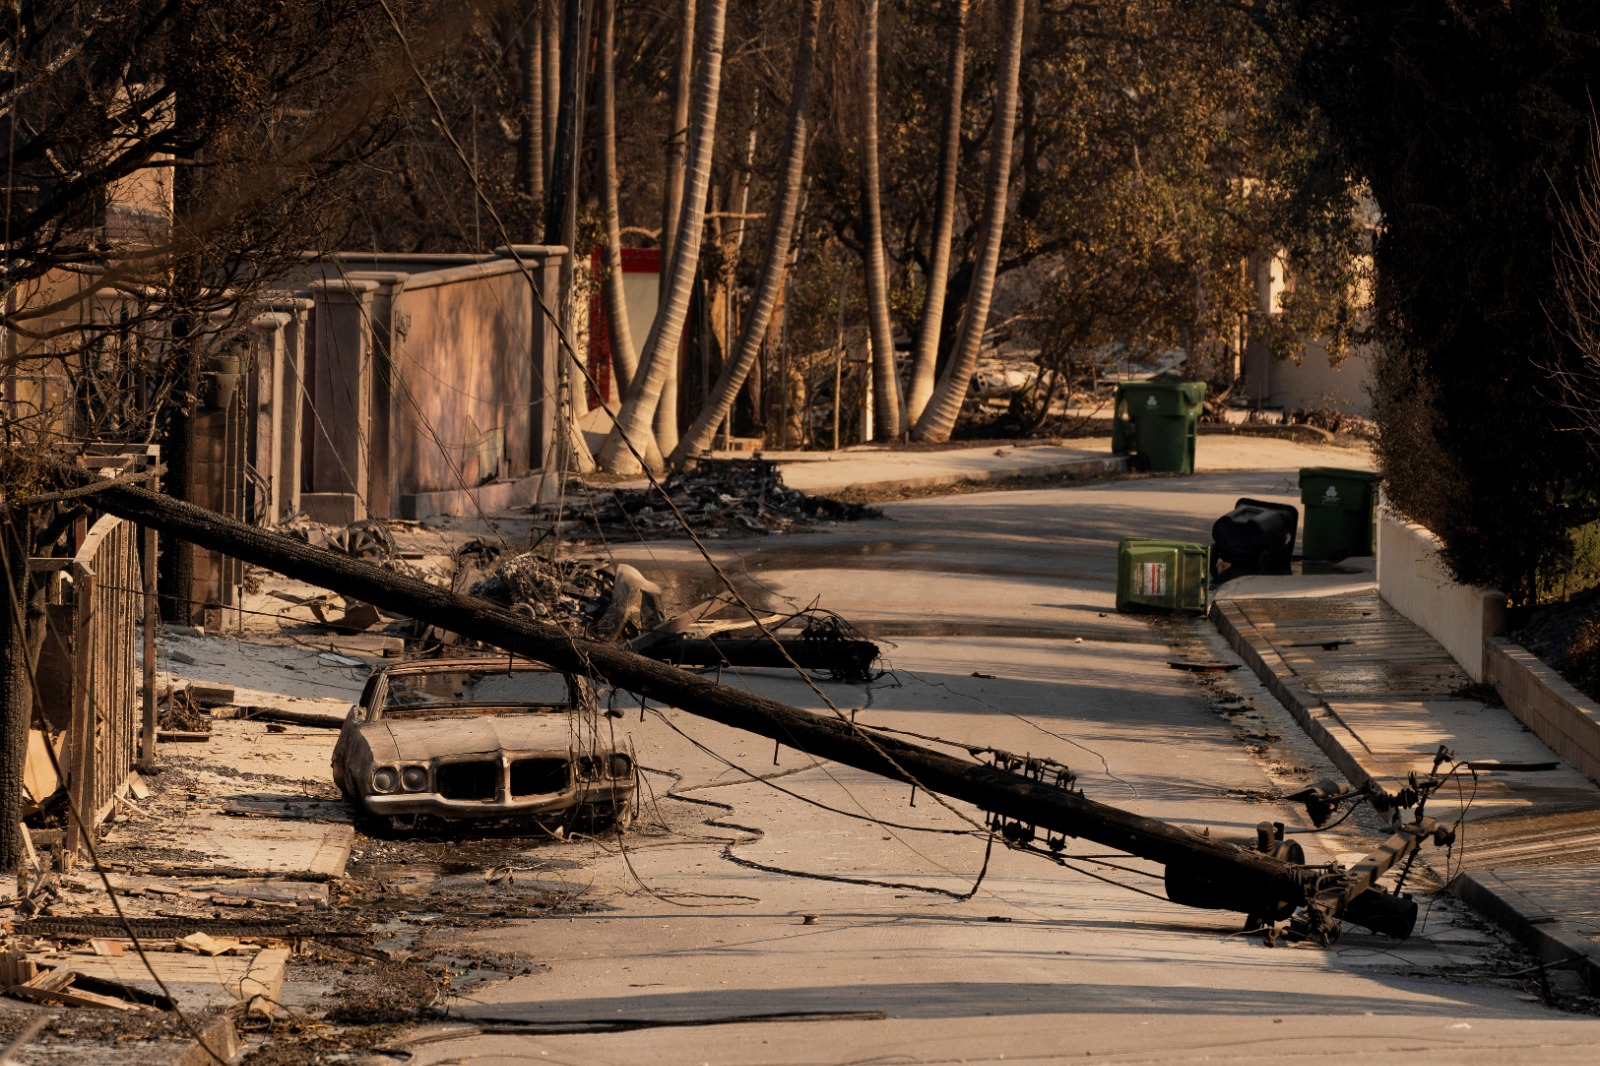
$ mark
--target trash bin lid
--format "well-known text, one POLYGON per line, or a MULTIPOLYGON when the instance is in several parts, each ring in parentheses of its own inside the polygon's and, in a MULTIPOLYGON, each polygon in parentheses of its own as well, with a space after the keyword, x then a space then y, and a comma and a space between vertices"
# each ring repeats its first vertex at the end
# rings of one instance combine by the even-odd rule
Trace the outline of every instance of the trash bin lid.
POLYGON ((1161 379, 1124 382, 1118 386, 1116 398, 1119 406, 1126 403, 1131 411, 1136 411, 1139 406, 1148 406, 1158 413, 1167 415, 1191 413, 1203 405, 1206 389, 1206 382, 1161 379))

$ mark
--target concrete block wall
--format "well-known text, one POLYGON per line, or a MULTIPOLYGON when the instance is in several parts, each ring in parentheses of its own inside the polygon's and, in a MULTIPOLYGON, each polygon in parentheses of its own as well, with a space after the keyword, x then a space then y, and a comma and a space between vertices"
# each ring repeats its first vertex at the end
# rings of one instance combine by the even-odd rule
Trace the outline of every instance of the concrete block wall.
POLYGON ((1580 693, 1554 670, 1526 649, 1502 637, 1491 637, 1486 641, 1485 654, 1489 677, 1514 715, 1568 763, 1600 784, 1600 707, 1580 693))
POLYGON ((1485 638, 1504 636, 1506 629, 1506 595, 1496 590, 1456 584, 1440 558, 1440 541, 1427 528, 1408 522, 1387 507, 1380 507, 1378 518, 1377 572, 1380 595, 1385 601, 1436 639, 1477 683, 1486 681, 1485 638))

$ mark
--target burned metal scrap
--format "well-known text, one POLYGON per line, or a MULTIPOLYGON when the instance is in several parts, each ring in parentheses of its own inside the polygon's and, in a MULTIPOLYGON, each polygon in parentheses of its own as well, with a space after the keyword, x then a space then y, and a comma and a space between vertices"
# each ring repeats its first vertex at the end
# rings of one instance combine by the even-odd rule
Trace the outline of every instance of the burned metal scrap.
POLYGON ((583 556, 554 559, 536 552, 523 552, 501 558, 498 549, 476 540, 458 553, 456 588, 539 619, 576 627, 580 631, 602 640, 628 639, 661 620, 661 589, 630 565, 610 563, 599 557, 583 556))
POLYGON ((875 668, 881 652, 877 643, 864 639, 854 627, 834 613, 814 608, 787 615, 761 619, 760 624, 747 618, 733 621, 685 621, 682 615, 632 641, 631 649, 659 661, 690 668, 762 668, 814 670, 832 680, 856 684, 867 683, 882 673, 875 668))
POLYGON ((824 521, 849 521, 883 517, 877 508, 813 496, 785 486, 774 461, 755 459, 702 460, 693 468, 670 475, 658 490, 617 490, 567 502, 562 521, 587 526, 596 534, 615 539, 659 539, 685 535, 674 506, 698 535, 714 537, 729 533, 780 533, 824 521), (661 497, 663 491, 673 507, 661 497))

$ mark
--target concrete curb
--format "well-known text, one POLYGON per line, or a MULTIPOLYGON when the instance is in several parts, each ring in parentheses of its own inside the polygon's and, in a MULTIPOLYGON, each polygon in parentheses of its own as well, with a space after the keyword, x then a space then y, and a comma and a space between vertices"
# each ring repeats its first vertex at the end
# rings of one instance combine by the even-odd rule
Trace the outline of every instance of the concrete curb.
POLYGON ((1509 932, 1536 954, 1545 966, 1571 963, 1590 991, 1600 995, 1600 944, 1568 931, 1559 924, 1558 918, 1503 881, 1494 871, 1464 871, 1451 881, 1448 888, 1459 899, 1509 932))
POLYGON ((822 496, 848 490, 888 492, 957 485, 967 482, 982 482, 1017 477, 1043 477, 1055 475, 1072 475, 1088 477, 1125 472, 1130 469, 1130 457, 1126 455, 1107 456, 1050 463, 997 466, 992 468, 843 484, 812 486, 785 484, 811 495, 822 496))
MULTIPOLYGON (((1295 675, 1240 608, 1230 601, 1215 601, 1209 616, 1218 630, 1263 683, 1351 783, 1359 786, 1374 777, 1360 762, 1360 742, 1339 721, 1335 712, 1297 680, 1295 675)), ((1590 990, 1600 995, 1600 945, 1560 926, 1558 916, 1537 905, 1491 870, 1463 872, 1451 881, 1447 889, 1468 906, 1501 927, 1536 954, 1545 965, 1576 962, 1576 970, 1590 990)))
POLYGON ((1353 735, 1346 744, 1336 733, 1349 734, 1333 711, 1303 685, 1239 607, 1230 601, 1214 601, 1209 617, 1219 632, 1293 718, 1352 784, 1359 787, 1376 778, 1361 762, 1356 753, 1360 744, 1353 735))

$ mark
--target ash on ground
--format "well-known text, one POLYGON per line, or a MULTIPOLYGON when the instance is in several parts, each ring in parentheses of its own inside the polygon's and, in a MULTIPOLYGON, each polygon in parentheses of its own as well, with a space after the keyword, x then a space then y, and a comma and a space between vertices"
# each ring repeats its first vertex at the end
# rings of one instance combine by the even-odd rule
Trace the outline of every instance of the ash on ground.
MULTIPOLYGON (((670 475, 662 485, 663 491, 698 536, 711 537, 745 533, 778 534, 824 522, 882 518, 882 512, 872 507, 808 495, 785 486, 774 462, 758 458, 702 460, 694 468, 670 475)), ((599 492, 567 503, 562 520, 570 524, 569 535, 582 536, 584 531, 609 540, 663 539, 686 536, 684 528, 656 488, 599 492)))

